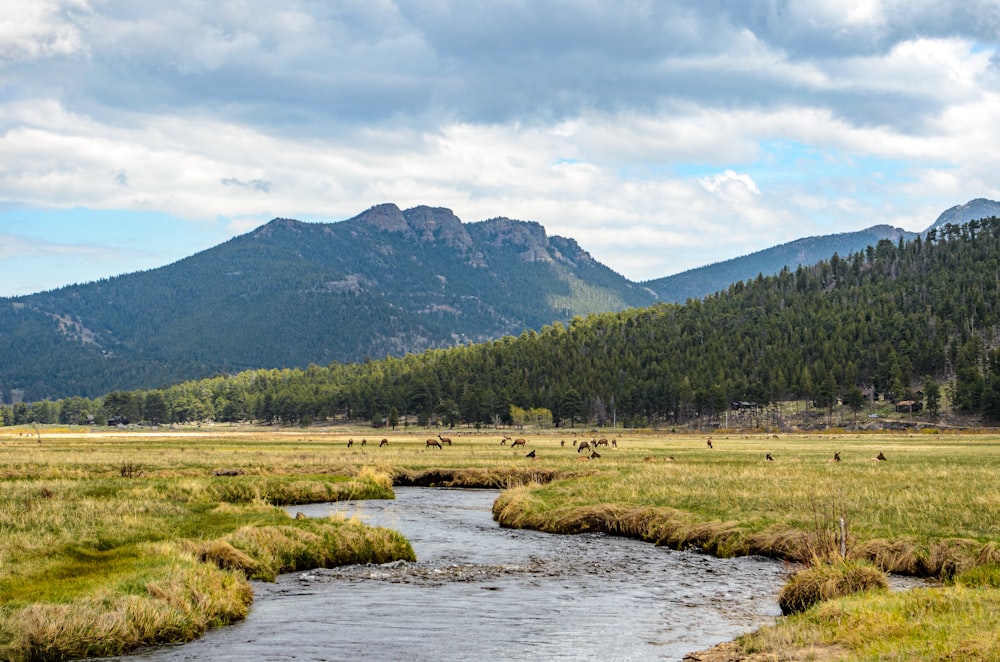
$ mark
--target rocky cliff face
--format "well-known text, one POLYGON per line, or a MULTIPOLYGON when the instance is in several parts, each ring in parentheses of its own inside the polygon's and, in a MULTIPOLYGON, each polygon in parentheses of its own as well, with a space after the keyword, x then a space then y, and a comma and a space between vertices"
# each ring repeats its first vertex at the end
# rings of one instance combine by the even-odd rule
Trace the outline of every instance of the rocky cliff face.
POLYGON ((554 262, 553 256, 549 252, 549 241, 544 229, 541 225, 535 222, 516 221, 505 217, 501 217, 472 224, 478 240, 484 244, 496 247, 507 247, 516 249, 521 260, 525 262, 554 262))
POLYGON ((362 223, 384 231, 403 234, 407 238, 427 242, 438 242, 462 250, 470 250, 473 246, 473 242, 461 220, 450 209, 437 207, 421 206, 402 211, 395 204, 387 203, 373 207, 347 222, 362 223))

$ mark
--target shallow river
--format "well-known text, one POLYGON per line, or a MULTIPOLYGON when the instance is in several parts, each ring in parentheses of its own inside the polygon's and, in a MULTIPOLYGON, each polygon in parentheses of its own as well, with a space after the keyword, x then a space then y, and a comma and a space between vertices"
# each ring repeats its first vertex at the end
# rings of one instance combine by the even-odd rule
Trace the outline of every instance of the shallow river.
POLYGON ((411 541, 419 562, 320 570, 282 575, 275 584, 254 582, 255 602, 245 622, 211 631, 194 643, 148 650, 121 660, 356 660, 366 656, 381 660, 680 660, 686 652, 704 649, 770 622, 780 613, 775 600, 786 570, 780 563, 755 558, 717 559, 693 552, 676 552, 638 541, 593 534, 566 536, 500 528, 490 517, 496 491, 398 487, 396 500, 308 505, 288 509, 318 518, 333 513, 357 514, 368 523, 397 529, 411 541))

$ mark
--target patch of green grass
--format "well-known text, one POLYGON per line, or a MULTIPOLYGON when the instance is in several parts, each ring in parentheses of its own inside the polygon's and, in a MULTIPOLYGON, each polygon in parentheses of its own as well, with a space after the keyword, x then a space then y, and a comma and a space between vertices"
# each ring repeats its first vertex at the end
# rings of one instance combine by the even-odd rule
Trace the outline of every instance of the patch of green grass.
POLYGON ((736 642, 741 652, 769 655, 777 659, 793 659, 794 653, 833 645, 849 652, 843 659, 870 661, 948 660, 1000 660, 1000 641, 995 634, 1000 628, 1000 591, 949 586, 894 593, 865 594, 823 602, 803 613, 783 619, 777 624, 739 638, 736 642))

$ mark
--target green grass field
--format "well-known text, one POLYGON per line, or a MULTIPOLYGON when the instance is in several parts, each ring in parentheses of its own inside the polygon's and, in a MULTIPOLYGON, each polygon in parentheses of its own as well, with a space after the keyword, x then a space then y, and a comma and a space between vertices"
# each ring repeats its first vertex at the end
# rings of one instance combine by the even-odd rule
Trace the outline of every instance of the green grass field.
POLYGON ((1000 561, 1000 434, 891 434, 748 435, 714 432, 710 449, 705 435, 636 431, 593 433, 583 430, 509 433, 527 440, 523 448, 500 443, 505 432, 442 431, 454 441, 440 449, 425 444, 436 432, 330 428, 286 429, 218 426, 172 432, 0 428, 0 528, 0 658, 47 659, 113 654, 141 644, 191 639, 210 627, 242 619, 252 598, 246 577, 272 578, 276 573, 319 565, 402 558, 413 553, 400 537, 353 522, 294 520, 278 505, 387 496, 391 477, 433 475, 435 481, 508 487, 494 509, 502 524, 565 532, 603 530, 678 547, 696 546, 717 554, 767 553, 794 560, 838 550, 843 516, 848 557, 869 559, 883 568, 945 578, 944 585, 905 594, 866 594, 829 601, 734 643, 739 655, 794 660, 795 651, 814 650, 815 659, 937 659, 950 648, 964 651, 965 659, 997 659, 996 618, 983 613, 999 599, 990 564, 1000 561), (605 436, 618 447, 602 446, 593 460, 573 444, 605 436))

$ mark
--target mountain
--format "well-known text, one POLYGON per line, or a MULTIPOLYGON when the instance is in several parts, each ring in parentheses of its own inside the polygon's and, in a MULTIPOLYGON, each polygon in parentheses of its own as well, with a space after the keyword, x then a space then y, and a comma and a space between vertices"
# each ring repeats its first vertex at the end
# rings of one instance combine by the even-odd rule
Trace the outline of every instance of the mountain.
MULTIPOLYGON (((1000 284, 1000 217, 907 242, 882 241, 870 250, 734 285, 714 296, 684 304, 662 304, 585 317, 511 338, 379 361, 296 370, 263 370, 178 384, 151 394, 111 394, 91 410, 135 420, 182 422, 215 415, 218 421, 247 420, 293 423, 347 418, 379 425, 396 413, 428 422, 436 418, 446 425, 519 421, 515 408, 545 408, 558 425, 623 423, 627 426, 694 424, 700 429, 804 426, 858 425, 866 395, 924 403, 931 419, 941 414, 952 423, 1000 422, 1000 284), (766 405, 792 399, 813 403, 789 418, 789 408, 766 405), (848 408, 835 418, 832 411, 841 397, 848 408)), ((907 405, 907 420, 916 421, 912 405, 907 405)), ((38 406, 39 415, 62 413, 38 406)))
POLYGON ((994 217, 1000 217, 1000 202, 981 198, 977 198, 965 204, 954 206, 943 212, 938 218, 925 232, 943 227, 949 223, 958 226, 973 220, 994 217))
MULTIPOLYGON (((332 223, 308 223, 278 218, 251 232, 162 268, 0 301, 0 401, 35 400, 73 395, 94 396, 114 390, 151 388, 198 377, 255 368, 293 367, 362 361, 490 340, 583 315, 701 298, 737 283, 830 258, 835 253, 844 258, 885 240, 894 243, 917 235, 882 224, 859 232, 805 238, 739 258, 644 283, 633 283, 595 260, 572 239, 548 235, 539 223, 500 218, 465 224, 448 209, 422 206, 406 210, 384 203, 348 220, 332 223)), ((936 224, 1000 211, 1000 202, 976 200, 946 212, 936 224)))
POLYGON ((732 259, 689 270, 681 273, 642 283, 654 291, 662 301, 681 303, 689 299, 697 299, 727 288, 734 283, 755 278, 760 274, 767 276, 778 274, 785 266, 793 271, 800 266, 809 266, 829 258, 835 253, 842 257, 862 251, 869 246, 877 245, 880 240, 889 240, 895 243, 900 239, 911 240, 919 234, 886 225, 877 225, 860 231, 827 235, 807 237, 732 259))
POLYGON ((149 388, 185 379, 249 368, 352 362, 488 340, 579 315, 649 305, 655 295, 596 261, 572 239, 547 236, 541 224, 500 218, 465 225, 449 209, 424 207, 406 210, 385 203, 344 222, 318 224, 281 218, 215 247, 161 268, 0 301, 0 388, 5 400, 101 394, 114 389, 149 388))

